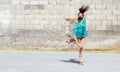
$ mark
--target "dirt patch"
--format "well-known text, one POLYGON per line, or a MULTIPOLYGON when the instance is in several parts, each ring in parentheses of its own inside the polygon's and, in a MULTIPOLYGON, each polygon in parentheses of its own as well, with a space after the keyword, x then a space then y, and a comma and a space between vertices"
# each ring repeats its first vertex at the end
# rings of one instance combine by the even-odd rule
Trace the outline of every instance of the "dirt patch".
MULTIPOLYGON (((0 50, 5 50, 9 51, 13 50, 22 51, 44 51, 57 52, 77 52, 80 51, 76 48, 66 48, 68 49, 61 48, 57 49, 59 48, 0 48, 0 50)), ((115 53, 120 54, 120 49, 84 49, 84 52, 99 53, 115 53)))

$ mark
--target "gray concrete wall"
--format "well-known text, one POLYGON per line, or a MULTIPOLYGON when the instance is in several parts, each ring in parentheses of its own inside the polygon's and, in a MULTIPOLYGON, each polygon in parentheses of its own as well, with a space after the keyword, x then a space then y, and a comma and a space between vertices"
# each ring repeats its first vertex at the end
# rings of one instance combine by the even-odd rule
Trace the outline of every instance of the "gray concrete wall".
POLYGON ((90 8, 88 12, 86 12, 87 26, 90 35, 88 37, 87 42, 85 46, 85 48, 92 48, 90 49, 97 48, 101 48, 105 49, 109 48, 115 49, 119 48, 120 37, 120 0, 0 0, 0 47, 3 48, 7 47, 28 48, 64 48, 77 47, 73 44, 71 44, 69 45, 65 43, 66 39, 66 35, 69 31, 68 30, 69 23, 65 21, 65 18, 68 17, 77 17, 78 10, 81 5, 86 4, 90 6, 90 8))

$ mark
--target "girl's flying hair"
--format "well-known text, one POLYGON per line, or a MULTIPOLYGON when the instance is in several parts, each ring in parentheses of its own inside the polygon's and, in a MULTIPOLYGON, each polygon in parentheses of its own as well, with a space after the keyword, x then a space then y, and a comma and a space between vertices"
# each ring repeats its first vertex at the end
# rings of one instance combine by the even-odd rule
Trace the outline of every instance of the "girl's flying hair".
POLYGON ((82 6, 83 7, 79 8, 79 12, 84 14, 89 8, 89 6, 82 5, 82 6))

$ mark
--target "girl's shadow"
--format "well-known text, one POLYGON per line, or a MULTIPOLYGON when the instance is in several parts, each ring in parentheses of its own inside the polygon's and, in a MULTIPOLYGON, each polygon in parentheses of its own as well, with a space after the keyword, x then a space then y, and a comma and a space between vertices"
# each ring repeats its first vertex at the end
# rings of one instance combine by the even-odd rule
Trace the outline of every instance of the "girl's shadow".
POLYGON ((75 63, 79 64, 79 61, 78 61, 74 59, 70 59, 68 60, 59 60, 59 61, 71 63, 75 63))

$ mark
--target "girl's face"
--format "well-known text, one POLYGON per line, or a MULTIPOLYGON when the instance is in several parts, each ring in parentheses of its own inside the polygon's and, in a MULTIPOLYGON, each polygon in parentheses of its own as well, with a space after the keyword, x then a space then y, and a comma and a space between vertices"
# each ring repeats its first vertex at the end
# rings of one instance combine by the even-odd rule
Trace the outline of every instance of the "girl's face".
POLYGON ((78 17, 83 17, 83 15, 84 14, 80 13, 79 12, 78 17))
POLYGON ((80 22, 83 18, 85 16, 81 13, 79 13, 78 15, 78 19, 80 22))

